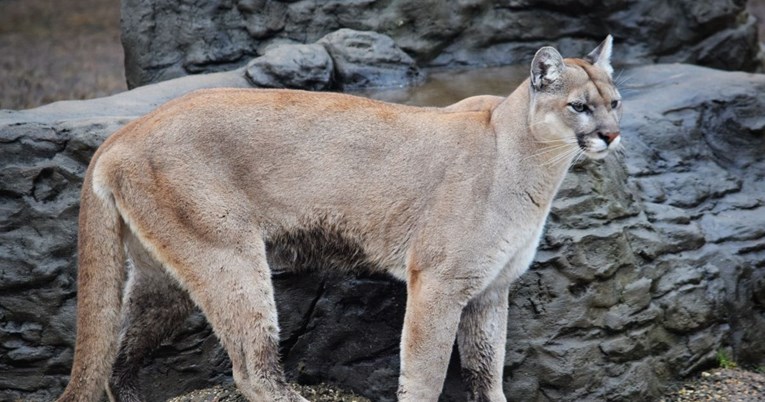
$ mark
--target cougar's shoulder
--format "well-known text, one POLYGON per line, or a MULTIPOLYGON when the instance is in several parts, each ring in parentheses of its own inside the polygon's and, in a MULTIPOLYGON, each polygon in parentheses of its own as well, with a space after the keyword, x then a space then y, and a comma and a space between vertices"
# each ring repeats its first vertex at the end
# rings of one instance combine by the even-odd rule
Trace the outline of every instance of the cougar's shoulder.
POLYGON ((450 112, 458 112, 481 111, 490 111, 502 102, 505 98, 500 96, 486 95, 480 95, 476 96, 472 96, 445 107, 443 111, 450 112))

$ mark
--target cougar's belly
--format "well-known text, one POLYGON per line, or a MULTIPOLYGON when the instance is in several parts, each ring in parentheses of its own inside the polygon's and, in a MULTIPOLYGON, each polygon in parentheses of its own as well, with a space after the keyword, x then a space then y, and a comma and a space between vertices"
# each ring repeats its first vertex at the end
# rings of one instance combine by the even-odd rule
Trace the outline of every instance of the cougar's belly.
POLYGON ((399 270, 403 271, 403 257, 395 254, 392 249, 382 253, 373 251, 360 236, 347 233, 337 229, 315 226, 316 227, 294 229, 281 231, 273 234, 266 239, 266 248, 268 263, 273 269, 291 271, 318 270, 327 270, 349 272, 365 271, 370 272, 388 272, 396 276, 399 270))

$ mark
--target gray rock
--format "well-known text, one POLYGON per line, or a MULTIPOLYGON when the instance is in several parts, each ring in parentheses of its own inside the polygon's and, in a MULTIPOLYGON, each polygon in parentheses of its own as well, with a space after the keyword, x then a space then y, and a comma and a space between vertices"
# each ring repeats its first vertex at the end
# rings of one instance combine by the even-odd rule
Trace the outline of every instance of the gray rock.
MULTIPOLYGON (((626 97, 623 128, 625 152, 622 157, 577 163, 563 184, 534 265, 512 289, 504 383, 509 400, 652 400, 658 397, 669 382, 715 363, 716 351, 725 347, 739 364, 761 365, 765 360, 765 306, 765 233, 762 229, 765 212, 765 116, 765 76, 724 72, 684 65, 653 65, 625 71, 631 81, 621 89, 626 97)), ((72 359, 76 286, 76 231, 79 191, 84 170, 93 151, 111 132, 161 103, 196 88, 214 86, 249 87, 243 70, 171 80, 103 99, 56 103, 27 111, 0 111, 0 373, 0 400, 52 399, 65 385, 72 359)), ((304 382, 334 382, 376 401, 394 400, 398 374, 398 340, 405 302, 405 287, 385 277, 363 275, 335 277, 277 272, 274 276, 282 331, 282 356, 289 377, 304 382)), ((141 374, 149 400, 159 400, 191 389, 231 381, 228 360, 202 315, 194 315, 148 360, 141 374)), ((442 401, 463 401, 458 361, 454 355, 442 401)), ((713 9, 695 24, 721 24, 729 11, 713 9)), ((289 16, 295 6, 328 8, 301 2, 283 3, 289 16)))
POLYGON ((526 63, 539 47, 550 44, 569 49, 572 54, 585 54, 610 33, 616 38, 618 61, 634 65, 659 61, 694 63, 723 69, 752 71, 759 65, 756 56, 759 51, 755 20, 746 14, 744 0, 677 1, 649 0, 638 1, 586 0, 571 1, 541 0, 501 1, 495 0, 444 1, 428 0, 414 2, 406 0, 375 1, 255 0, 226 0, 217 2, 157 0, 122 0, 122 38, 125 50, 126 74, 129 88, 189 74, 227 70, 245 65, 251 59, 262 54, 269 44, 283 42, 311 44, 328 34, 343 28, 378 32, 389 36, 421 66, 494 65, 526 63))
POLYGON ((317 44, 303 45, 297 45, 283 45, 275 46, 267 51, 264 55, 253 59, 247 66, 246 70, 247 76, 254 86, 270 88, 289 88, 313 90, 325 90, 331 88, 334 65, 328 53, 323 46, 317 44))
POLYGON ((325 47, 333 59, 338 83, 341 89, 352 89, 382 87, 394 87, 409 86, 422 80, 422 76, 413 59, 399 48, 390 37, 371 31, 362 32, 349 29, 342 29, 325 36, 317 42, 325 47))

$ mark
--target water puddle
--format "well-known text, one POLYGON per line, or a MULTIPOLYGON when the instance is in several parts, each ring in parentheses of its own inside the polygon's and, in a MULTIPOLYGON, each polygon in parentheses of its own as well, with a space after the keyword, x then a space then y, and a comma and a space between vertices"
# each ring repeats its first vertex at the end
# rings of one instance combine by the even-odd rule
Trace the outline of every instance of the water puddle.
POLYGON ((430 72, 425 82, 421 86, 387 89, 368 89, 353 93, 355 94, 389 102, 421 106, 446 106, 468 97, 478 95, 494 95, 505 96, 509 94, 524 80, 528 77, 529 69, 527 65, 508 66, 463 70, 449 70, 430 72))

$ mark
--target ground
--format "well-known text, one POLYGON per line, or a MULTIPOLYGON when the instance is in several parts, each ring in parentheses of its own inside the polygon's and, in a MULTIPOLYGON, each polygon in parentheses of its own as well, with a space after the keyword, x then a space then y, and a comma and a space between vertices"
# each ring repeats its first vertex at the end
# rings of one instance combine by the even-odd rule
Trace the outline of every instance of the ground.
POLYGON ((699 401, 746 402, 765 401, 765 378, 762 374, 738 369, 724 369, 721 368, 703 372, 697 377, 680 385, 671 391, 663 398, 661 402, 695 402, 699 401))
MULTIPOLYGON (((370 402, 367 398, 361 397, 350 392, 341 390, 335 387, 323 384, 312 386, 302 386, 293 384, 294 388, 299 391, 301 395, 313 402, 370 402)), ((236 388, 232 385, 218 386, 206 389, 198 390, 172 399, 167 402, 248 402, 245 398, 237 392, 236 388)))
MULTIPOLYGON (((719 368, 700 373, 697 377, 675 386, 662 398, 659 402, 748 402, 765 401, 765 377, 761 374, 736 368, 719 368)), ((229 385, 200 390, 172 399, 167 402, 247 402, 237 391, 234 386, 229 385)), ((296 386, 303 396, 314 402, 368 402, 368 399, 353 394, 327 385, 317 386, 296 386)))
MULTIPOLYGON (((53 0, 0 0, 0 97, 0 109, 25 109, 64 99, 82 99, 104 96, 126 90, 119 24, 119 2, 112 0, 75 0, 64 2, 53 0)), ((765 376, 759 373, 737 369, 717 369, 703 373, 683 384, 678 384, 662 400, 667 402, 710 401, 765 401, 765 376)), ((303 395, 314 401, 363 402, 368 400, 325 385, 300 388, 303 395)), ((232 386, 198 391, 173 399, 177 402, 225 401, 236 402, 243 400, 232 386)), ((750 10, 760 17, 760 39, 765 40, 765 0, 750 1, 750 10)))

